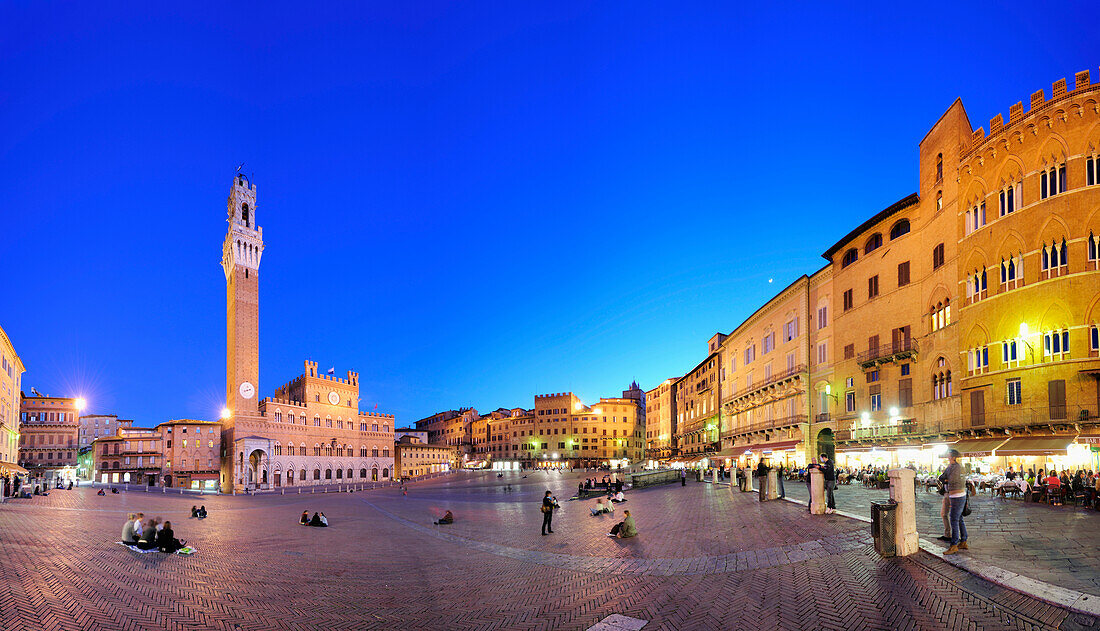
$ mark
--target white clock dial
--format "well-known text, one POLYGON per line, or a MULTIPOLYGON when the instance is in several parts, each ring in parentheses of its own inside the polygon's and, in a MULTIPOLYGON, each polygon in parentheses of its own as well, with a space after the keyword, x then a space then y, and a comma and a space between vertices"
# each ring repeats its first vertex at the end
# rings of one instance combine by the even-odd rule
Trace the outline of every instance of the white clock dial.
POLYGON ((337 405, 340 400, 339 394, 333 391, 328 394, 328 400, 331 405, 337 405))
POLYGON ((255 394, 255 388, 250 382, 244 381, 246 382, 242 382, 239 388, 239 392, 242 397, 246 399, 251 399, 255 394))

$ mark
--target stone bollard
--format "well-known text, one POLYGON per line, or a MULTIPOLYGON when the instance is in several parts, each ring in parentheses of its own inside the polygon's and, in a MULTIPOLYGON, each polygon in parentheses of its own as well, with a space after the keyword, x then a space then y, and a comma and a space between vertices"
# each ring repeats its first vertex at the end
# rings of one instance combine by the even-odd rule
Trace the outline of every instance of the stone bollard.
POLYGON ((285 488, 281 488, 280 490, 280 494, 283 495, 285 495, 285 488))
POLYGON ((766 500, 774 500, 778 498, 778 479, 776 470, 773 468, 768 471, 767 477, 766 496, 766 500))
POLYGON ((895 511, 895 543, 897 556, 904 556, 916 553, 919 549, 919 538, 916 525, 915 487, 915 472, 909 468, 889 469, 888 474, 890 485, 890 499, 897 503, 895 511))
POLYGON ((820 469, 814 468, 809 471, 810 479, 810 513, 818 515, 825 514, 827 505, 826 501, 824 479, 824 474, 820 469))
POLYGON ((742 491, 747 492, 754 492, 753 481, 754 480, 753 471, 750 469, 746 469, 744 475, 745 482, 742 491))

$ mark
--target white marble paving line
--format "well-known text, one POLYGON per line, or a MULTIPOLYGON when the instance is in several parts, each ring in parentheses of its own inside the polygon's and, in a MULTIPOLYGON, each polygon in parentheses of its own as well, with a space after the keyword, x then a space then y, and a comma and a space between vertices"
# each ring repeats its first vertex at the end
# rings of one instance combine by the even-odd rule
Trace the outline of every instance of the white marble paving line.
MULTIPOLYGON (((1100 597, 1031 578, 999 567, 976 558, 964 555, 945 555, 942 543, 920 538, 920 548, 930 555, 995 584, 1051 604, 1079 613, 1100 617, 1100 597)), ((836 514, 869 523, 871 518, 837 510, 836 514)), ((783 498, 788 501, 805 506, 806 502, 791 498, 783 498)))

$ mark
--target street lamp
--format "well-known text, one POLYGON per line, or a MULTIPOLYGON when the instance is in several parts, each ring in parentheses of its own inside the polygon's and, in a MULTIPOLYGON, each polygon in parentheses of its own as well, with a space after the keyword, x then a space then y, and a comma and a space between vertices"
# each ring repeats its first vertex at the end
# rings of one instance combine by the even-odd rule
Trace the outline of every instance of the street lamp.
POLYGON ((230 418, 232 414, 229 408, 225 407, 221 409, 221 414, 220 418, 223 419, 228 419, 230 418))
POLYGON ((77 411, 83 411, 86 407, 86 400, 81 397, 76 399, 75 404, 77 411))

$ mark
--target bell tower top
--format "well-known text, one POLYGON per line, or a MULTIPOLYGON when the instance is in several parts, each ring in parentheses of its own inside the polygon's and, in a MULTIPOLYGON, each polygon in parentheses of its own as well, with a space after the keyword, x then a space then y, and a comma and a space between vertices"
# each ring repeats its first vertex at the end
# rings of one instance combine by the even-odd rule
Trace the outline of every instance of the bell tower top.
POLYGON ((246 176, 238 172, 234 178, 227 202, 227 221, 229 225, 223 247, 223 267, 228 281, 236 267, 242 267, 254 273, 258 270, 263 249, 262 228, 256 224, 256 186, 250 182, 246 176))
POLYGON ((234 179, 227 204, 228 220, 231 225, 236 225, 253 230, 258 230, 255 217, 256 203, 256 186, 250 183, 246 176, 238 172, 234 179))

